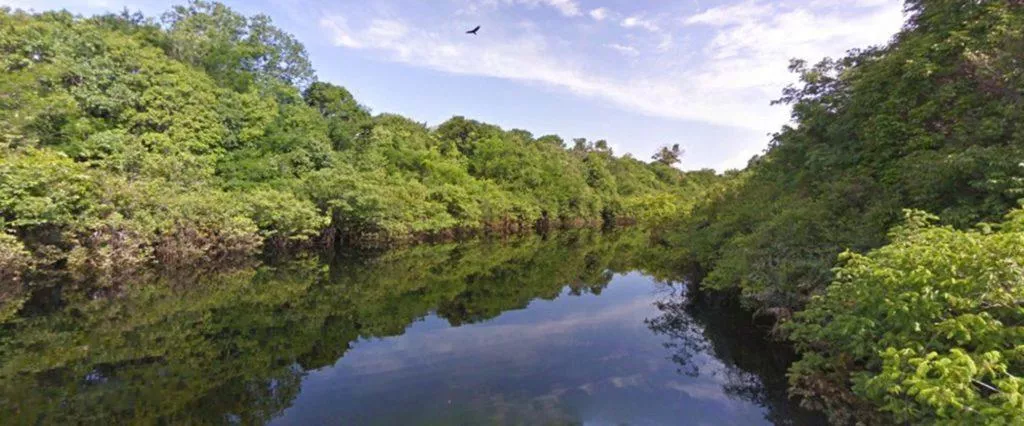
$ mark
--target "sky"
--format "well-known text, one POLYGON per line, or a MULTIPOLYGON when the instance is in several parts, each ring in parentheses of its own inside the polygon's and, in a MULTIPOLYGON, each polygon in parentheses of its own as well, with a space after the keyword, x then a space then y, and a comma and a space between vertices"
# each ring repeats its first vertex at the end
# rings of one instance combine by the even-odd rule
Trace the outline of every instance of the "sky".
MULTIPOLYGON (((606 139, 615 152, 647 159, 662 145, 679 143, 685 151, 681 168, 743 168, 751 156, 762 153, 772 134, 789 121, 789 107, 769 105, 796 77, 786 69, 791 57, 816 62, 823 57, 840 57, 849 49, 884 44, 899 30, 904 20, 901 0, 646 0, 265 0, 222 2, 245 14, 263 13, 305 45, 320 80, 343 85, 375 112, 398 113, 433 126, 457 115, 531 132, 535 135, 557 134, 565 138, 606 139), (477 36, 463 33, 479 24, 481 28, 477 36)), ((86 15, 129 8, 156 17, 167 9, 167 2, 150 0, 0 0, 0 5, 36 10, 63 9, 86 15)))

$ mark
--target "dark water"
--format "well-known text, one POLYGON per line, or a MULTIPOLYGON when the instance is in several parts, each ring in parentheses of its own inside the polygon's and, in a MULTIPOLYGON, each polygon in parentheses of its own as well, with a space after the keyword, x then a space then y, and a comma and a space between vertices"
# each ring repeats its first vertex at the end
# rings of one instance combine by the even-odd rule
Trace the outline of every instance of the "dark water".
POLYGON ((651 246, 641 232, 590 232, 492 242, 423 246, 372 256, 340 256, 302 259, 231 271, 207 272, 104 292, 121 296, 100 298, 83 286, 61 289, 59 303, 4 328, 0 344, 0 415, 3 424, 359 424, 571 424, 614 425, 695 424, 699 425, 816 424, 821 422, 786 398, 784 371, 790 359, 786 348, 767 342, 744 311, 689 299, 670 268, 672 253, 651 246))

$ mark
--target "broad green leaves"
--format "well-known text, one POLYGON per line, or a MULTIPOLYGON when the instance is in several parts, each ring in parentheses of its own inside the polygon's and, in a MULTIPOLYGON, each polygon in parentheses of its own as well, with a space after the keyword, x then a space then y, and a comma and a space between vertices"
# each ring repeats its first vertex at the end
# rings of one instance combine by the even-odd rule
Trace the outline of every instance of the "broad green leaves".
MULTIPOLYGON (((1010 225, 996 232, 965 231, 927 225, 927 215, 909 215, 906 225, 894 230, 891 243, 864 255, 845 253, 835 280, 822 296, 816 296, 787 328, 806 358, 793 367, 792 383, 797 391, 810 399, 820 399, 808 386, 818 380, 823 371, 847 371, 855 392, 901 422, 960 424, 1012 424, 1024 417, 1024 345, 1024 234, 1010 225)), ((850 407, 830 407, 841 411, 850 407)))

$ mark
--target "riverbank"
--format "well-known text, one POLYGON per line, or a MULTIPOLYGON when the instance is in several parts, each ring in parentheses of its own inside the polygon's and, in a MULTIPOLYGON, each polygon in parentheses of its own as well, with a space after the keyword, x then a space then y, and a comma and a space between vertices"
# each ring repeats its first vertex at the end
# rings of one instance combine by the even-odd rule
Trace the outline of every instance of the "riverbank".
POLYGON ((269 238, 265 243, 248 236, 228 236, 216 233, 204 233, 193 230, 159 238, 152 244, 143 243, 138 236, 109 229, 89 235, 86 246, 73 249, 65 257, 55 254, 56 260, 42 261, 16 246, 17 240, 7 239, 4 247, 0 247, 0 287, 7 293, 0 293, 0 319, 13 319, 33 294, 47 292, 58 283, 71 283, 75 286, 92 289, 89 297, 109 296, 123 293, 127 287, 152 280, 156 277, 190 270, 211 272, 243 268, 265 259, 277 257, 292 257, 337 250, 378 252, 421 244, 434 244, 482 239, 520 238, 528 235, 571 230, 590 229, 597 230, 636 225, 634 219, 619 218, 611 223, 598 220, 551 220, 537 221, 528 226, 516 221, 506 221, 476 228, 460 228, 400 236, 373 234, 346 235, 331 227, 315 237, 302 240, 269 238))

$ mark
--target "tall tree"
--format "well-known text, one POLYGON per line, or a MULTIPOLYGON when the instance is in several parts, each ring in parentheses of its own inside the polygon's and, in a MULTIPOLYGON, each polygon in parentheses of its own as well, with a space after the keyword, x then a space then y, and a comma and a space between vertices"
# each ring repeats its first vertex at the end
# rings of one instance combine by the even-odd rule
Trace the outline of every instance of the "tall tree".
POLYGON ((168 52, 172 57, 203 68, 221 84, 239 90, 245 89, 256 80, 270 78, 302 88, 315 81, 315 75, 304 47, 291 35, 272 25, 271 19, 263 14, 248 18, 230 9, 222 3, 194 0, 187 5, 177 6, 162 16, 168 31, 170 40, 168 52))
POLYGON ((655 161, 670 166, 679 163, 683 154, 683 151, 678 144, 674 144, 670 147, 666 146, 661 147, 652 158, 655 161))
POLYGON ((358 103, 348 90, 343 87, 323 82, 313 82, 303 93, 303 97, 307 105, 317 110, 328 122, 330 139, 335 149, 344 149, 350 146, 354 139, 367 133, 371 126, 371 118, 369 110, 358 103))

